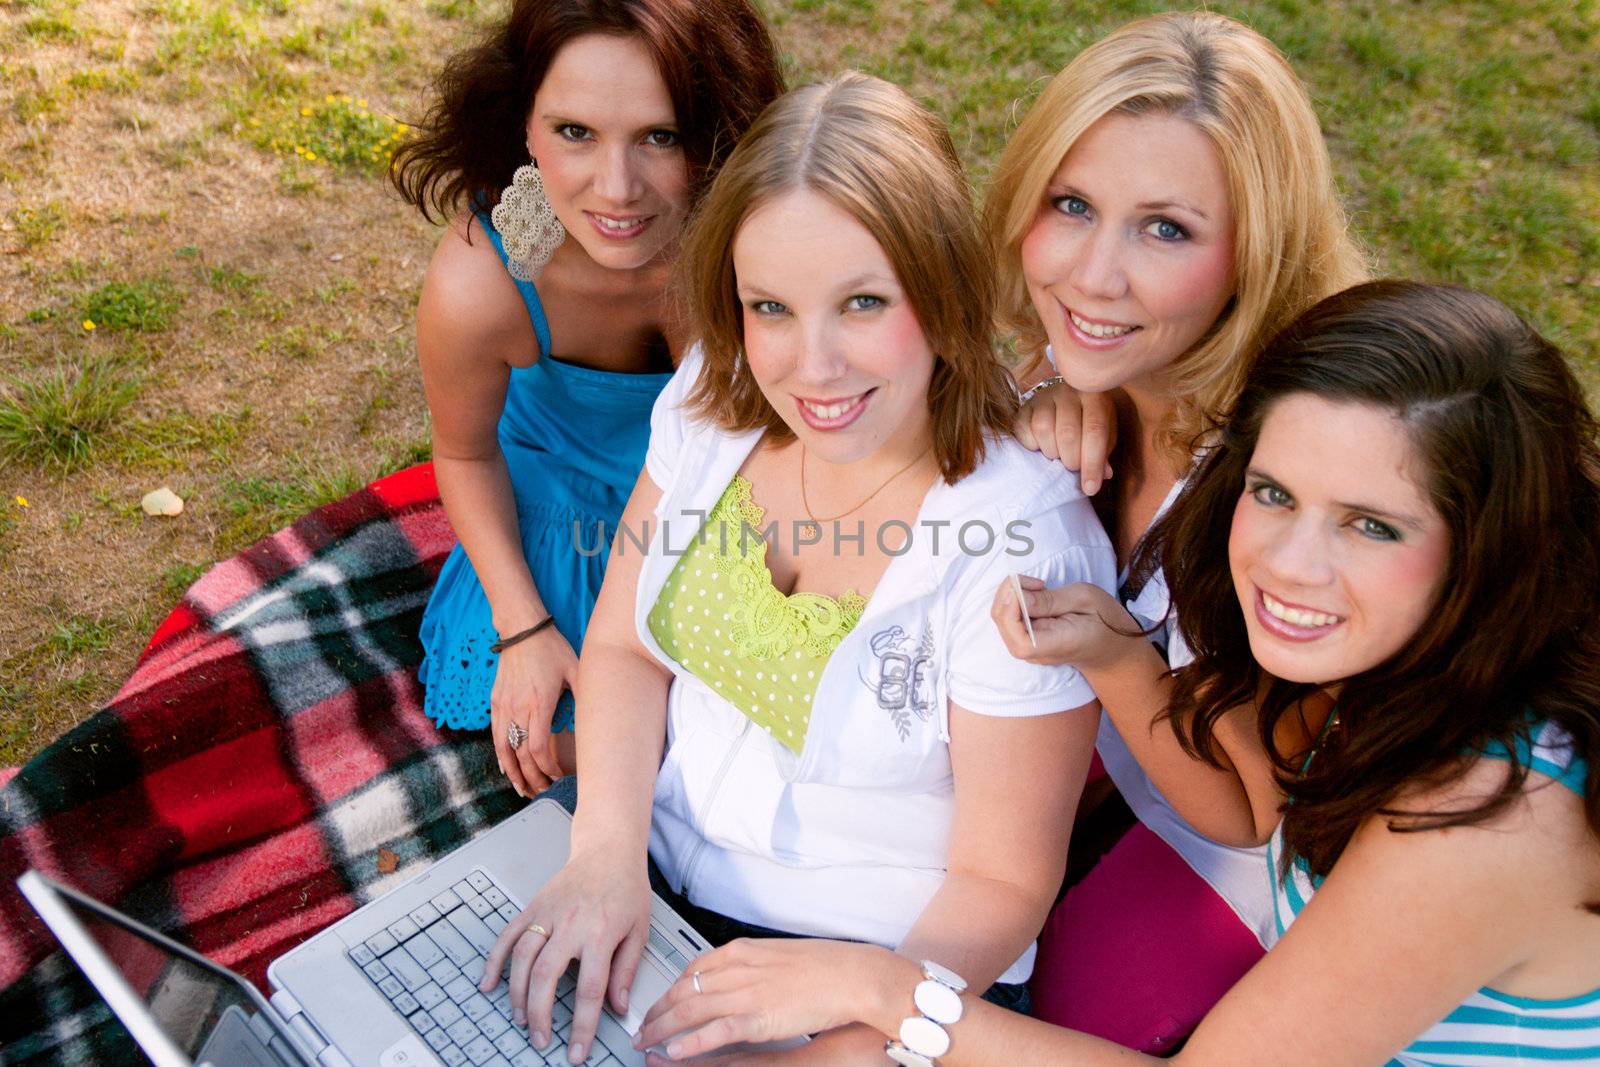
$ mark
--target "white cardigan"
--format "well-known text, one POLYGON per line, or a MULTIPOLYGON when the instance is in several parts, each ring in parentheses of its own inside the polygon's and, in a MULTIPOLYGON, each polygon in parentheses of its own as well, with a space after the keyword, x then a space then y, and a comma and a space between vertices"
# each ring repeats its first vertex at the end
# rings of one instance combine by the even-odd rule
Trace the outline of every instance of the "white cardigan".
MULTIPOLYGON (((758 441, 762 431, 731 434, 688 416, 680 407, 702 365, 698 349, 691 351, 655 404, 645 470, 662 492, 637 588, 636 630, 645 647, 671 670, 667 746, 655 789, 650 852, 670 883, 697 905, 746 921, 795 933, 898 945, 944 879, 954 802, 948 727, 949 702, 985 715, 1026 716, 1056 713, 1091 702, 1095 695, 1076 670, 1021 664, 1006 651, 988 612, 999 584, 1009 572, 1032 574, 1054 585, 1086 580, 1114 590, 1115 555, 1075 477, 1008 438, 992 439, 979 469, 953 486, 937 481, 924 500, 908 551, 891 561, 859 620, 823 668, 804 745, 798 757, 662 650, 646 621, 679 555, 758 441), (955 544, 962 523, 982 519, 997 534, 992 550, 969 556, 955 544), (929 523, 944 522, 935 552, 929 523)), ((1032 972, 1032 946, 1000 979, 1020 983, 1032 972)), ((1027 818, 1027 783, 1018 782, 1018 817, 1027 818)), ((984 539, 976 529, 967 544, 979 547, 984 539)))

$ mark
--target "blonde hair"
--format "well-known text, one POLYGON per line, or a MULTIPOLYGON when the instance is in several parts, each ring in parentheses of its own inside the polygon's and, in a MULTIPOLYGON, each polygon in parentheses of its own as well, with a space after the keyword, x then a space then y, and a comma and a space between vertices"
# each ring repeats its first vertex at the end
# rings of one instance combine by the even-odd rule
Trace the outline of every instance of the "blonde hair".
POLYGON ((936 454, 945 480, 952 483, 975 469, 990 433, 1007 433, 1017 403, 1010 382, 993 349, 994 276, 988 248, 980 231, 961 164, 943 122, 894 84, 857 72, 848 72, 826 82, 797 89, 777 99, 758 117, 718 173, 686 231, 678 265, 678 292, 704 350, 705 367, 688 401, 689 409, 734 433, 762 428, 781 441, 791 432, 760 391, 743 358, 743 320, 731 250, 742 223, 758 206, 791 191, 804 189, 825 197, 859 222, 883 249, 937 359, 927 397, 936 454))
POLYGON ((1020 246, 1045 200, 1047 187, 1068 151, 1093 124, 1108 114, 1171 114, 1191 122, 1211 139, 1221 159, 1235 216, 1235 296, 1201 341, 1174 362, 1176 404, 1162 435, 1185 467, 1194 447, 1238 396, 1252 359, 1278 330, 1316 301, 1366 278, 1366 265, 1349 232, 1318 121, 1307 92, 1281 53, 1262 35, 1232 19, 1206 12, 1161 14, 1133 21, 1084 50, 1048 84, 1012 137, 998 163, 984 216, 998 266, 998 319, 1027 355, 1042 359, 1046 337, 1030 301, 1021 271, 1020 246))

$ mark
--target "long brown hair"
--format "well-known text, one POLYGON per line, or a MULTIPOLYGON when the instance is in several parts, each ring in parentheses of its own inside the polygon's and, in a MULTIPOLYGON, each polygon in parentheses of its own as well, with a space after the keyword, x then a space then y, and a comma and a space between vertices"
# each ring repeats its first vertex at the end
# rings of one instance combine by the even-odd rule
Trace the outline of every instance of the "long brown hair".
POLYGON ((961 164, 944 123, 897 86, 857 71, 787 93, 761 114, 719 174, 687 230, 679 263, 679 286, 688 316, 699 332, 707 365, 688 401, 693 409, 733 432, 762 428, 777 441, 792 433, 768 403, 742 360, 743 321, 733 268, 732 247, 743 220, 762 203, 802 187, 823 195, 862 224, 883 249, 937 358, 927 396, 936 453, 945 481, 952 483, 971 472, 983 456, 987 436, 1008 433, 1017 400, 1008 375, 994 355, 992 324, 994 280, 961 164))
POLYGON ((1317 875, 1326 875, 1365 818, 1388 816, 1392 830, 1413 831, 1479 823, 1504 809, 1522 791, 1529 768, 1516 754, 1537 722, 1554 722, 1572 738, 1574 755, 1587 761, 1585 800, 1589 825, 1600 835, 1600 451, 1595 420, 1560 352, 1496 299, 1462 288, 1383 280, 1355 287, 1316 304, 1271 342, 1253 368, 1236 405, 1175 504, 1142 546, 1139 566, 1147 570, 1158 561, 1170 586, 1178 623, 1196 662, 1177 671, 1169 712, 1189 752, 1215 762, 1213 730, 1220 715, 1254 701, 1261 735, 1289 801, 1284 810, 1285 856, 1301 856, 1317 875), (1386 661, 1338 684, 1339 729, 1328 732, 1309 768, 1302 752, 1279 751, 1276 728, 1316 687, 1267 676, 1253 658, 1227 560, 1231 520, 1265 418, 1280 399, 1297 394, 1372 406, 1399 417, 1427 474, 1424 490, 1449 531, 1450 553, 1439 601, 1410 642, 1386 661), (1445 785, 1467 772, 1471 755, 1499 745, 1514 755, 1500 791, 1476 806, 1450 811, 1399 811, 1391 806, 1407 784, 1445 785))
POLYGON ((689 165, 691 196, 697 198, 707 180, 763 107, 783 91, 783 76, 765 20, 744 0, 513 0, 507 20, 488 28, 482 40, 452 57, 436 80, 434 103, 418 126, 419 134, 396 151, 388 172, 398 191, 428 218, 448 219, 466 204, 493 207, 518 166, 527 163, 526 121, 534 96, 557 52, 574 38, 591 33, 636 37, 652 54, 672 99, 680 138, 689 165))

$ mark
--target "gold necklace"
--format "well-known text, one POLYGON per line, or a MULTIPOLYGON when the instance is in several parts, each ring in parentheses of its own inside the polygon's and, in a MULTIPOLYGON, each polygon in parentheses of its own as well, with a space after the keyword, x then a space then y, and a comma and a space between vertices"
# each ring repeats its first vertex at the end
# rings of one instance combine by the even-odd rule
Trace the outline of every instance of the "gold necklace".
POLYGON ((892 474, 865 498, 849 509, 834 516, 819 519, 812 513, 805 488, 805 462, 807 451, 801 444, 800 483, 803 508, 809 521, 803 525, 805 536, 809 539, 820 537, 820 524, 824 522, 833 522, 862 508, 891 483, 914 466, 931 451, 932 445, 925 449, 904 466, 892 474))

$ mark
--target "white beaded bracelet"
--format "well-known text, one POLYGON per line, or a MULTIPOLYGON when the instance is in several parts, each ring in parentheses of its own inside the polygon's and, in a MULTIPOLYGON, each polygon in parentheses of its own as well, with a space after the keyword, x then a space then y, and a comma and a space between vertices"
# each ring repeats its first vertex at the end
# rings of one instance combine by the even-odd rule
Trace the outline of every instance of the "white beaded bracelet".
POLYGON ((952 1042, 945 1028, 959 1021, 963 1013, 961 994, 966 988, 966 982, 947 968, 925 959, 921 964, 925 978, 913 990, 913 1000, 919 1014, 909 1016, 901 1022, 898 1040, 886 1041, 885 1054, 903 1067, 935 1067, 937 1058, 948 1052, 952 1042))

